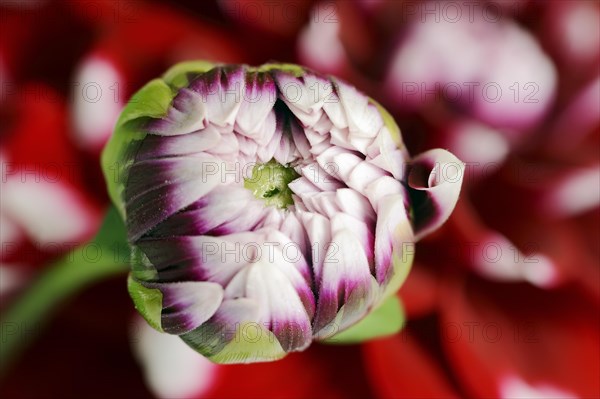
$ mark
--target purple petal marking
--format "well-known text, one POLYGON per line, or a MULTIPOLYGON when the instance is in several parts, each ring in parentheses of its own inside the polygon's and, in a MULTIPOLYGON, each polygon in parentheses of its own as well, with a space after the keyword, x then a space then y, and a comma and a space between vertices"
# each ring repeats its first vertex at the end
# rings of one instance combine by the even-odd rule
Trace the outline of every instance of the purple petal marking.
POLYGON ((190 83, 189 89, 199 95, 205 107, 206 119, 211 123, 220 126, 233 126, 238 112, 242 102, 242 98, 245 92, 245 67, 241 65, 236 66, 216 67, 209 71, 200 75, 190 83))
MULTIPOLYGON (((272 261, 263 255, 257 262, 250 266, 247 282, 246 291, 248 297, 254 299, 260 304, 261 314, 260 319, 275 335, 285 351, 301 350, 306 348, 312 340, 312 332, 308 313, 295 285, 299 283, 304 292, 310 292, 307 288, 306 283, 294 267, 281 268, 289 264, 276 247, 272 261)), ((308 305, 314 307, 314 298, 312 302, 308 305)))
POLYGON ((440 149, 433 149, 421 154, 413 159, 408 176, 408 182, 412 208, 414 213, 413 224, 415 235, 417 241, 436 229, 448 219, 458 200, 464 174, 464 163, 448 151, 440 149))
MULTIPOLYGON (((206 234, 219 227, 232 224, 243 225, 238 219, 242 213, 246 213, 250 216, 255 214, 247 210, 257 208, 262 212, 264 207, 262 203, 254 197, 250 191, 242 187, 230 185, 217 186, 217 187, 186 209, 174 215, 154 228, 148 235, 154 237, 166 237, 188 235, 201 235, 206 234)), ((250 226, 257 223, 260 218, 259 214, 254 222, 249 222, 250 226)))
POLYGON ((146 255, 150 263, 154 266, 158 273, 158 280, 162 282, 175 282, 189 280, 203 280, 201 274, 198 270, 201 266, 202 253, 193 243, 189 237, 178 237, 174 238, 148 239, 140 239, 136 244, 139 249, 146 255))
POLYGON ((204 282, 188 281, 189 282, 163 283, 144 283, 147 287, 159 289, 163 296, 162 301, 161 326, 166 333, 179 335, 186 333, 198 327, 214 315, 221 304, 223 297, 223 288, 218 284, 208 282, 204 282))
POLYGON ((220 66, 196 76, 174 98, 165 117, 148 123, 149 134, 140 147, 126 182, 125 201, 129 237, 157 271, 157 282, 145 282, 160 289, 163 294, 162 324, 165 331, 179 335, 203 354, 216 355, 239 331, 241 323, 254 322, 272 331, 285 351, 302 350, 333 327, 342 331, 366 316, 393 275, 392 253, 402 253, 401 245, 414 242, 413 225, 418 239, 446 220, 456 202, 462 180, 462 163, 444 150, 431 150, 415 158, 408 168, 406 148, 396 143, 373 101, 341 80, 330 81, 307 72, 300 78, 285 72, 247 72, 244 66, 220 66), (245 176, 234 164, 272 161, 292 165, 302 175, 289 184, 295 203, 286 210, 265 206, 238 180, 245 176), (414 220, 409 220, 407 208, 414 208, 414 220), (450 165, 459 167, 449 176, 450 165))
MULTIPOLYGON (((198 328, 186 334, 180 336, 186 343, 206 356, 213 356, 219 353, 225 346, 242 333, 242 324, 249 322, 255 323, 258 318, 259 309, 257 301, 247 298, 241 298, 237 299, 228 299, 224 300, 214 316, 198 328)), ((239 359, 232 358, 229 362, 234 363, 245 360, 245 358, 239 359)))
POLYGON ((277 92, 274 80, 268 73, 254 72, 250 72, 246 74, 244 95, 242 101, 236 120, 236 129, 241 134, 259 141, 260 136, 264 135, 262 127, 264 126, 268 115, 271 112, 277 98, 277 92))
POLYGON ((333 321, 343 305, 344 311, 336 327, 343 330, 356 322, 365 315, 372 305, 377 294, 376 285, 370 271, 370 267, 361 243, 348 229, 342 229, 333 233, 333 237, 326 254, 321 280, 319 286, 319 297, 316 313, 313 322, 313 330, 317 335, 333 321))
POLYGON ((207 172, 208 168, 212 169, 219 164, 218 159, 205 154, 194 156, 186 156, 137 162, 131 166, 125 192, 128 234, 130 240, 134 242, 156 225, 192 203, 210 191, 221 182, 221 176, 217 173, 212 174, 207 172))
POLYGON ((212 148, 220 141, 221 134, 215 129, 203 129, 187 134, 167 137, 154 135, 148 135, 142 142, 136 156, 136 161, 179 156, 197 154, 212 148))
POLYGON ((262 242, 261 233, 245 232, 220 237, 206 236, 189 236, 155 239, 142 239, 137 244, 157 270, 161 281, 197 280, 215 282, 225 287, 240 270, 253 260, 252 255, 253 243, 262 242))

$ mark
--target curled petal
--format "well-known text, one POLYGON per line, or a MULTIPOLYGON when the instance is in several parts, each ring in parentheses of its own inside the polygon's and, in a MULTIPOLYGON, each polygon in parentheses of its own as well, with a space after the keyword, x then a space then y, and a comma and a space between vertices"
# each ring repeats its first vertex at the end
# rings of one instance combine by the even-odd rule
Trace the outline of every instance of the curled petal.
POLYGON ((458 199, 464 175, 464 164, 448 151, 440 149, 434 149, 421 154, 412 160, 408 177, 408 181, 413 209, 413 225, 416 240, 420 239, 434 230, 446 221, 454 208, 458 199))

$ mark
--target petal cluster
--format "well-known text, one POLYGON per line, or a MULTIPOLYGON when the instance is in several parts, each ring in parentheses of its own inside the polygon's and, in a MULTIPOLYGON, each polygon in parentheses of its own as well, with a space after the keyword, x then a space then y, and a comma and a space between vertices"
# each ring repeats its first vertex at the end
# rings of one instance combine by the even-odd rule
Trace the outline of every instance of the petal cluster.
POLYGON ((444 223, 456 203, 462 182, 463 164, 446 150, 431 150, 411 160, 395 123, 381 106, 345 82, 293 65, 266 65, 256 68, 240 65, 216 65, 200 62, 175 66, 160 79, 151 82, 134 97, 122 115, 104 158, 104 168, 116 171, 110 193, 124 217, 133 251, 130 291, 138 309, 155 328, 178 336, 213 361, 228 363, 274 360, 289 352, 303 350, 315 339, 326 340, 356 324, 400 286, 411 264, 415 241, 444 223))

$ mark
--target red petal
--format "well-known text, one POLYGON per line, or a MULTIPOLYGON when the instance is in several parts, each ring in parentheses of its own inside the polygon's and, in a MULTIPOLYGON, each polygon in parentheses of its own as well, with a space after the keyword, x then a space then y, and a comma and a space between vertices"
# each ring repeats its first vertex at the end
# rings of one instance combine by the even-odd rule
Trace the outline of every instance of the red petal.
POLYGON ((368 374, 378 397, 383 398, 455 398, 459 396, 452 388, 446 377, 434 360, 419 344, 411 335, 402 333, 391 337, 372 341, 363 344, 363 352, 368 368, 368 374))

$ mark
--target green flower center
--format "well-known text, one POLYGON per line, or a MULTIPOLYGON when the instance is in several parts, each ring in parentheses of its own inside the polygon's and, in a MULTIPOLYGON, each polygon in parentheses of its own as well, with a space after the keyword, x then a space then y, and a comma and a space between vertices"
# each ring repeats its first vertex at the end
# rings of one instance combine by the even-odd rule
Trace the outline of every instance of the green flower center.
POLYGON ((261 199, 268 205, 272 205, 284 209, 293 203, 292 192, 287 185, 300 176, 292 167, 282 165, 274 160, 272 160, 267 163, 255 165, 252 170, 251 176, 244 179, 244 187, 250 190, 256 198, 261 199))

